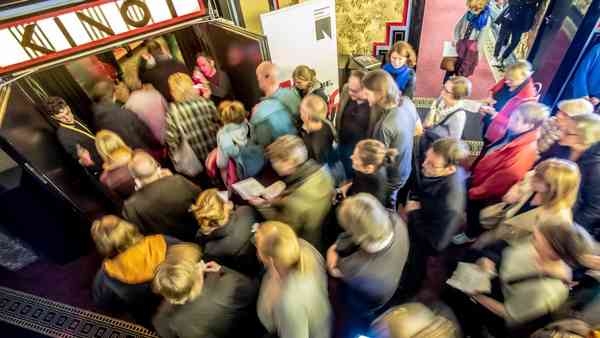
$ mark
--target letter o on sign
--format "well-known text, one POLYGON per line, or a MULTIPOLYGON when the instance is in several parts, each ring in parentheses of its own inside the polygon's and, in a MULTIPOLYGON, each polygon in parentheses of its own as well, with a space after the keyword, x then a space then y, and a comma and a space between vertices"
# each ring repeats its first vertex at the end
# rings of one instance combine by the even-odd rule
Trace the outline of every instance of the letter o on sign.
POLYGON ((121 15, 126 24, 135 27, 139 28, 144 26, 150 21, 151 17, 150 11, 147 6, 143 1, 139 0, 127 0, 123 2, 120 11, 121 15), (142 11, 143 15, 140 19, 130 17, 128 10, 134 6, 138 7, 142 11))

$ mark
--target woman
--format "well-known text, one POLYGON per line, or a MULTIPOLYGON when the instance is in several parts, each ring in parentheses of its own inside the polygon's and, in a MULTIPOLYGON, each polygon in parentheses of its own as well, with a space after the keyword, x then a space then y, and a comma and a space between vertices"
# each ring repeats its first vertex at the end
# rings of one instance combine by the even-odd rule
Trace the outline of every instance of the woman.
POLYGON ((536 331, 530 338, 591 338, 598 336, 594 334, 594 330, 586 322, 575 319, 567 319, 554 322, 536 331))
POLYGON ((445 82, 439 98, 433 103, 431 108, 425 119, 423 127, 436 133, 440 137, 452 137, 457 139, 461 139, 466 121, 467 113, 463 105, 464 99, 471 95, 471 91, 472 85, 470 80, 465 77, 454 77, 445 82))
POLYGON ((397 41, 392 47, 388 53, 388 63, 384 65, 383 69, 392 76, 396 84, 402 95, 412 99, 414 94, 416 75, 414 68, 417 60, 416 54, 413 48, 409 43, 402 41, 397 41))
POLYGON ((167 117, 167 123, 165 141, 168 146, 169 154, 177 169, 182 153, 182 147, 186 141, 196 156, 199 163, 203 163, 211 151, 217 146, 216 141, 216 137, 219 127, 216 107, 211 101, 199 96, 190 77, 183 73, 176 73, 168 77, 168 82, 171 95, 175 101, 170 105, 167 117))
POLYGON ((95 142, 97 151, 103 162, 103 171, 100 177, 100 182, 122 199, 126 199, 134 192, 135 186, 135 182, 128 169, 128 165, 132 158, 133 152, 116 133, 108 130, 101 130, 96 135, 95 142))
POLYGON ((434 312, 426 306, 420 303, 407 303, 391 309, 375 321, 372 325, 373 337, 378 338, 457 338, 461 337, 459 328, 453 322, 441 315, 434 312))
POLYGON ((520 60, 508 66, 504 75, 504 79, 498 82, 490 91, 490 97, 483 101, 488 105, 483 105, 479 112, 483 114, 482 122, 484 126, 483 130, 484 142, 493 143, 502 137, 506 133, 508 122, 512 114, 522 103, 532 101, 538 101, 539 94, 532 80, 533 70, 532 66, 527 60, 520 60))
POLYGON ((595 111, 593 105, 587 100, 583 98, 578 99, 564 100, 559 102, 557 106, 558 110, 555 115, 547 120, 542 126, 538 143, 538 151, 540 154, 540 161, 552 157, 559 157, 564 148, 557 143, 560 139, 564 131, 574 126, 573 116, 591 114, 595 111))
POLYGON ((321 164, 333 164, 334 158, 333 143, 335 138, 335 134, 332 124, 326 119, 327 113, 327 104, 322 98, 314 94, 311 94, 304 97, 300 106, 300 116, 303 123, 301 131, 301 136, 306 146, 310 158, 321 164))
POLYGON ((572 268, 576 267, 590 248, 590 243, 581 231, 569 223, 560 224, 543 224, 534 229, 532 238, 510 246, 503 245, 496 248, 490 247, 483 251, 484 256, 476 262, 480 269, 490 276, 496 276, 492 281, 492 292, 488 295, 477 293, 468 295, 450 287, 444 295, 446 303, 452 307, 459 320, 466 336, 479 337, 484 326, 495 337, 526 337, 532 328, 536 329, 547 321, 547 316, 560 307, 569 297, 569 284, 572 280, 572 268))
POLYGON ((340 190, 344 198, 350 196, 360 193, 369 193, 378 199, 381 204, 385 203, 385 186, 387 179, 386 167, 393 164, 398 151, 386 147, 382 142, 371 139, 361 141, 357 144, 351 157, 352 161, 352 166, 355 171, 355 175, 352 181, 341 187, 340 190))
POLYGON ((248 206, 240 206, 236 208, 232 202, 224 199, 219 194, 217 189, 209 189, 202 192, 190 209, 193 213, 200 227, 196 236, 198 242, 203 249, 203 253, 208 260, 214 260, 221 264, 241 272, 249 273, 258 271, 254 248, 250 241, 252 234, 252 225, 258 220, 254 209, 248 206))
POLYGON ((321 82, 317 80, 317 76, 315 70, 305 65, 300 65, 295 68, 292 75, 293 80, 296 91, 302 99, 303 98, 310 94, 316 95, 322 98, 326 102, 328 102, 328 97, 321 82))
MULTIPOLYGON (((550 159, 539 163, 527 177, 512 187, 503 198, 501 218, 488 223, 486 227, 496 227, 494 229, 482 234, 476 243, 476 247, 482 248, 498 240, 518 240, 530 234, 537 224, 551 221, 559 223, 571 223, 573 219, 572 208, 576 201, 579 189, 580 175, 577 165, 570 161, 555 159, 550 159)), ((481 222, 485 221, 486 208, 481 213, 481 222)), ((493 205, 491 209, 497 210, 498 205, 493 205)))
POLYGON ((466 3, 468 10, 461 18, 456 25, 454 29, 454 41, 459 57, 456 66, 455 73, 447 72, 446 79, 453 75, 458 75, 468 77, 472 75, 478 63, 479 55, 479 51, 483 49, 483 43, 485 31, 489 29, 491 21, 490 16, 491 11, 488 5, 489 0, 467 0, 466 3))
POLYGON ((386 147, 394 149, 398 152, 398 160, 391 166, 387 167, 386 198, 385 207, 395 209, 398 192, 405 184, 410 176, 412 165, 412 155, 414 134, 419 121, 416 109, 411 100, 402 98, 395 81, 387 72, 380 70, 369 72, 363 79, 363 85, 367 99, 372 110, 373 125, 369 133, 371 138, 376 139, 384 143, 386 147))
POLYGON ((326 338, 330 337, 332 313, 328 298, 326 276, 321 255, 307 242, 298 238, 292 229, 284 223, 270 221, 261 224, 256 231, 256 247, 259 260, 264 264, 266 271, 261 284, 257 306, 258 317, 265 328, 271 333, 281 337, 312 338, 326 338))
POLYGON ((99 253, 104 257, 101 267, 94 280, 92 292, 93 299, 96 304, 103 308, 116 311, 124 308, 128 311, 138 320, 148 323, 161 300, 151 291, 151 284, 155 270, 166 258, 167 248, 177 243, 175 239, 162 235, 143 236, 136 226, 113 215, 107 215, 93 223, 91 229, 91 235, 99 253))
POLYGON ((373 320, 373 315, 390 301, 399 286, 404 266, 408 258, 409 242, 406 226, 395 213, 387 210, 371 195, 364 193, 360 193, 344 200, 337 212, 339 225, 345 230, 327 252, 327 264, 330 274, 343 282, 338 298, 344 303, 344 309, 351 312, 357 323, 364 320, 367 325, 373 320))

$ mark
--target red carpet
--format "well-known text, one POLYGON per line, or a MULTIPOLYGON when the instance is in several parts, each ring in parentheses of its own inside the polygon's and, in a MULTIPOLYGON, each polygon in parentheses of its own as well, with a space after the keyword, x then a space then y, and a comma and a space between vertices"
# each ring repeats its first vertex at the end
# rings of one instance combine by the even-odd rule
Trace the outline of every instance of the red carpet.
MULTIPOLYGON (((465 1, 457 0, 428 0, 426 3, 423 22, 418 59, 416 90, 415 96, 424 97, 435 97, 439 96, 444 73, 439 67, 442 57, 443 42, 452 40, 454 27, 456 23, 466 11, 465 1)), ((480 59, 479 64, 475 72, 470 78, 473 83, 473 93, 472 97, 477 99, 487 97, 489 88, 495 83, 493 76, 483 52, 480 52, 480 59)))

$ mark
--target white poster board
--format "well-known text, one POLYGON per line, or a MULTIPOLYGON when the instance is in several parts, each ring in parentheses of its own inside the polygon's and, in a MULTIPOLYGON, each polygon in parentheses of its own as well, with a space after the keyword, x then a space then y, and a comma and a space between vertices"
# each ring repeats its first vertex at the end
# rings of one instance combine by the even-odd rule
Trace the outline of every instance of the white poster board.
POLYGON ((299 65, 306 65, 316 70, 318 80, 322 82, 327 94, 330 95, 339 87, 335 8, 335 0, 313 0, 260 15, 263 32, 267 37, 272 61, 280 67, 282 81, 291 80, 294 68, 299 65))

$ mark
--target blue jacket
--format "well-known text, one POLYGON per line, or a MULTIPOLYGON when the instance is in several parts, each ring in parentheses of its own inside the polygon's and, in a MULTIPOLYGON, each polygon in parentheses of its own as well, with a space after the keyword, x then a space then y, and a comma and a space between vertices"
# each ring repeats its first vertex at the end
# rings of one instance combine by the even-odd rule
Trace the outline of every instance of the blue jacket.
POLYGON ((578 98, 586 96, 600 98, 600 43, 598 43, 586 54, 578 66, 576 72, 567 86, 564 97, 567 99, 578 98))
POLYGON ((253 128, 254 133, 253 135, 255 143, 256 143, 264 147, 271 143, 280 136, 288 134, 297 134, 297 131, 294 126, 291 118, 291 114, 283 103, 279 100, 272 97, 268 97, 260 102, 255 112, 252 116, 250 122, 253 128))
POLYGON ((281 102, 286 108, 291 115, 293 121, 299 118, 299 107, 301 102, 301 98, 297 91, 293 89, 287 88, 280 88, 274 93, 273 93, 271 97, 281 102))

